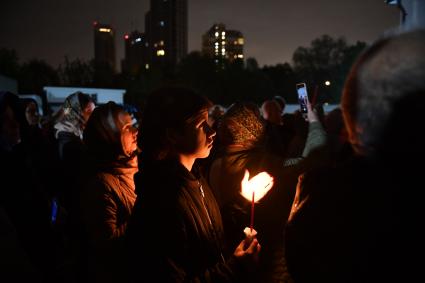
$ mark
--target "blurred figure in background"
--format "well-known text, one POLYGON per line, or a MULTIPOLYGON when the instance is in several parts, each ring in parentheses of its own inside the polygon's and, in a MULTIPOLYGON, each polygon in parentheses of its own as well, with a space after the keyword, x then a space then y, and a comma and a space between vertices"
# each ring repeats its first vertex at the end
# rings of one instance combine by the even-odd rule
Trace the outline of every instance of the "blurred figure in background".
POLYGON ((83 131, 88 119, 95 108, 95 104, 92 98, 88 95, 80 92, 77 92, 67 97, 62 107, 63 111, 62 116, 54 126, 56 133, 55 135, 58 140, 59 148, 59 155, 61 160, 67 160, 67 158, 71 158, 76 153, 78 154, 81 143, 83 131))
POLYGON ((35 126, 39 127, 40 126, 41 116, 38 109, 38 106, 35 100, 31 99, 30 99, 23 102, 25 111, 25 116, 27 121, 30 126, 35 126))
POLYGON ((216 130, 219 119, 223 116, 225 112, 225 108, 223 106, 216 104, 218 105, 213 105, 209 110, 209 121, 208 121, 211 127, 215 130, 216 130))
POLYGON ((281 109, 281 116, 283 117, 285 110, 286 104, 287 104, 285 99, 281 96, 274 96, 274 98, 273 99, 278 102, 279 105, 281 109))
POLYGON ((262 116, 266 123, 265 125, 267 141, 266 141, 268 149, 274 154, 276 154, 282 158, 286 158, 288 148, 294 136, 293 131, 288 131, 288 127, 284 127, 282 119, 282 108, 276 99, 267 100, 262 104, 261 109, 262 116))
POLYGON ((275 125, 282 125, 281 115, 282 111, 282 109, 280 105, 276 100, 272 99, 268 100, 267 100, 262 104, 261 108, 261 112, 264 119, 269 122, 275 125))
POLYGON ((20 106, 19 99, 16 95, 6 92, 0 92, 0 178, 1 182, 0 191, 0 205, 2 225, 1 239, 12 240, 8 243, 1 242, 0 262, 2 267, 0 273, 1 278, 24 279, 34 281, 52 282, 53 278, 57 275, 58 265, 62 262, 56 252, 56 244, 53 233, 50 216, 51 201, 46 193, 45 188, 38 180, 34 170, 32 158, 22 140, 23 126, 26 122, 25 115, 20 106), (7 273, 14 276, 8 278, 7 273), (9 254, 10 258, 3 258, 9 254))
POLYGON ((93 99, 88 95, 80 92, 76 92, 67 97, 62 107, 63 111, 62 116, 54 126, 58 153, 62 174, 61 183, 61 190, 59 193, 63 205, 70 214, 77 200, 79 195, 72 192, 77 188, 76 180, 78 180, 82 163, 84 151, 82 140, 83 131, 88 120, 95 107, 93 99))
POLYGON ((290 272, 296 282, 414 282, 423 275, 421 258, 424 246, 423 219, 424 211, 423 198, 419 197, 422 181, 423 167, 414 165, 425 158, 425 132, 422 128, 425 105, 425 31, 419 30, 383 38, 376 42, 361 55, 353 66, 345 83, 342 101, 344 121, 353 150, 353 155, 332 166, 306 173, 300 179, 286 231, 286 255, 290 272))

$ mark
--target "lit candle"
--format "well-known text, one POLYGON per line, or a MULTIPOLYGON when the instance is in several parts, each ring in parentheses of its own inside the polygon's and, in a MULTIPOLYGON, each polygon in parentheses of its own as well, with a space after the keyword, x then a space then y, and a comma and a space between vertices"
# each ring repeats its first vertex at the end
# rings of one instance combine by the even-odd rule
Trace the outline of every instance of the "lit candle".
POLYGON ((251 212, 250 229, 252 233, 254 218, 254 210, 255 202, 257 202, 267 194, 267 193, 272 187, 274 183, 273 178, 266 172, 262 172, 256 175, 250 179, 248 170, 247 169, 241 183, 242 190, 241 192, 242 196, 251 201, 251 212))

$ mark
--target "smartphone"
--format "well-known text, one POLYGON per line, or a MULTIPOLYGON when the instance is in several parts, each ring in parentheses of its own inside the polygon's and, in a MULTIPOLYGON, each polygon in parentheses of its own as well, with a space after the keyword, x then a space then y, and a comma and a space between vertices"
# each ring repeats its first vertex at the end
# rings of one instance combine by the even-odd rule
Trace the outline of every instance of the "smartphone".
POLYGON ((296 86, 297 93, 298 95, 298 99, 300 107, 301 113, 306 114, 307 112, 307 104, 308 100, 307 87, 305 83, 297 83, 296 86))

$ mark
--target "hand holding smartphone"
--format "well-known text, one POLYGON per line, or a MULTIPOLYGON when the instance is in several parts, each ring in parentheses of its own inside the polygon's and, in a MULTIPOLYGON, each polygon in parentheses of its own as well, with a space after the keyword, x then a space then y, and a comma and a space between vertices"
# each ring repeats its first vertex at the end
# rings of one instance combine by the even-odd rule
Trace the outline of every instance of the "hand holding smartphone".
POLYGON ((301 113, 305 116, 306 115, 308 111, 307 106, 308 99, 307 88, 305 83, 297 83, 296 86, 300 108, 301 113))

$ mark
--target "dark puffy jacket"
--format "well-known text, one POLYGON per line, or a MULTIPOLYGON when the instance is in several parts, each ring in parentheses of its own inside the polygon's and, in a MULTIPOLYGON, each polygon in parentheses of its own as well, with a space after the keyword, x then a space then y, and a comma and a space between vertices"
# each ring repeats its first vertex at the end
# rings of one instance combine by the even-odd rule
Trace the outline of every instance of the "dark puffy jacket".
POLYGON ((226 258, 224 253, 222 220, 218 206, 212 193, 203 178, 197 178, 179 163, 172 161, 162 161, 143 168, 140 178, 135 180, 138 196, 128 230, 128 243, 135 272, 133 281, 156 282, 234 282, 237 276, 238 268, 233 256, 226 258))

